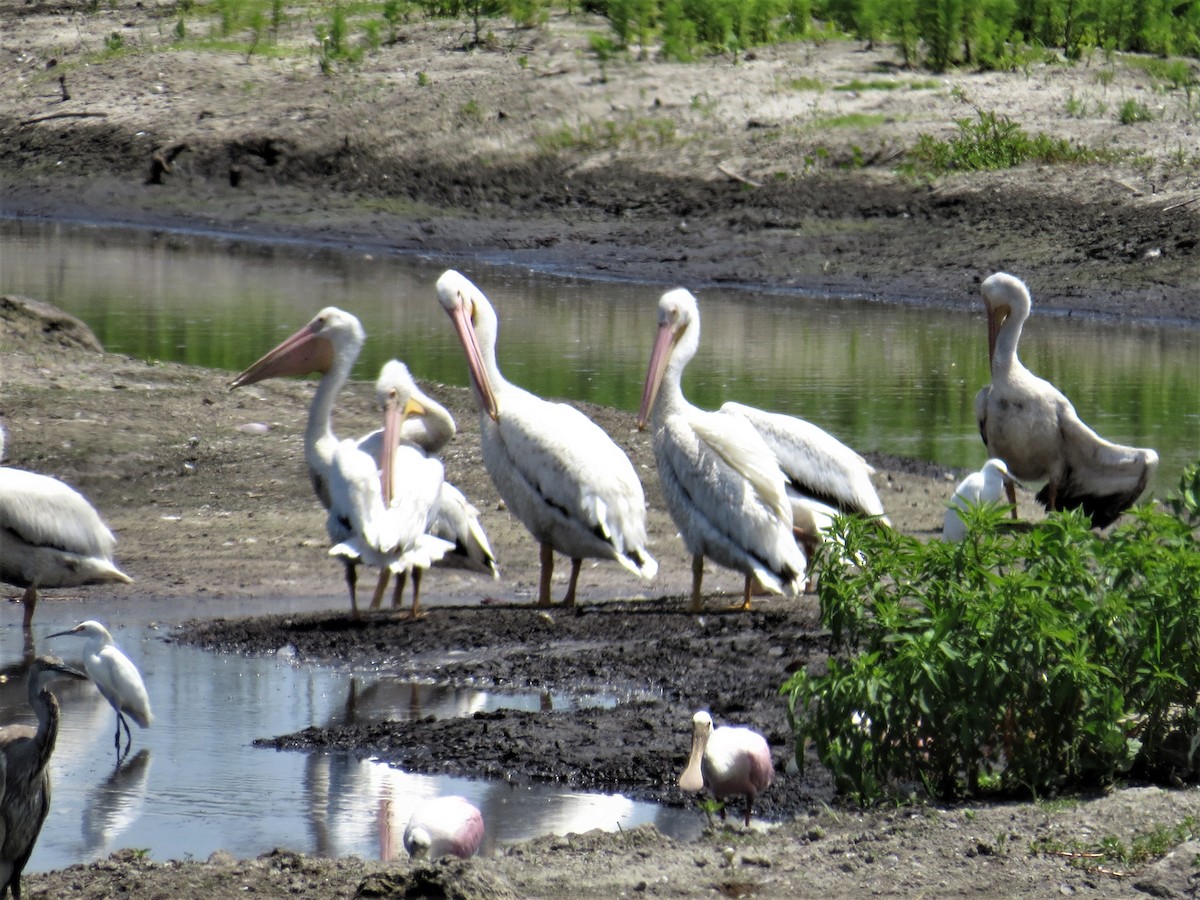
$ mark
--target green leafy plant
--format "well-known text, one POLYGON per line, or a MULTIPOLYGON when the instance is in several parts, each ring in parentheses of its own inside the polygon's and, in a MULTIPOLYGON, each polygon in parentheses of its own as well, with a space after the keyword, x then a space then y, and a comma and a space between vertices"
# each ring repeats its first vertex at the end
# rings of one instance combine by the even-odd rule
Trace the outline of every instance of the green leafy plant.
POLYGON ((1154 113, 1144 104, 1132 98, 1128 98, 1122 102, 1118 109, 1117 118, 1122 125, 1130 125, 1140 122, 1153 121, 1154 113))
POLYGON ((1040 133, 1031 137, 1017 123, 1005 116, 989 111, 977 110, 977 119, 962 118, 955 121, 956 133, 945 141, 926 134, 919 135, 916 146, 909 152, 907 164, 902 168, 911 173, 941 174, 952 171, 971 171, 1010 168, 1031 160, 1044 163, 1087 162, 1104 158, 1100 152, 1040 133))
POLYGON ((1185 473, 1176 516, 1149 506, 1136 509, 1107 536, 1097 535, 1079 513, 1059 513, 1022 531, 1006 528, 1005 508, 990 505, 965 511, 968 538, 957 544, 931 540, 927 544, 856 519, 839 519, 823 550, 818 593, 823 624, 831 631, 835 652, 822 670, 797 672, 783 687, 796 736, 796 760, 803 767, 808 744, 832 774, 838 790, 866 803, 919 790, 943 799, 982 795, 1046 795, 1066 787, 1105 785, 1131 771, 1150 778, 1192 777, 1199 770, 1200 720, 1194 700, 1200 690, 1200 547, 1195 530, 1200 467, 1185 473))

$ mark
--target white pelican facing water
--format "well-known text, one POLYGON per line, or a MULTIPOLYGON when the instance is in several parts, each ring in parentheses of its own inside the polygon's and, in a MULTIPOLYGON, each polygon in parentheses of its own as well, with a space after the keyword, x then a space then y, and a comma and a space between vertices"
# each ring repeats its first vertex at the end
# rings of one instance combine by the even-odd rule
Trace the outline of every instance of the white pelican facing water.
POLYGON ((605 432, 583 414, 567 404, 546 401, 505 380, 496 362, 497 314, 483 293, 462 274, 450 269, 437 280, 438 299, 452 320, 465 352, 471 381, 480 409, 482 457, 487 470, 506 505, 540 544, 541 573, 537 604, 549 605, 554 550, 571 559, 571 573, 564 605, 573 606, 581 562, 585 558, 613 559, 632 572, 651 579, 657 571, 657 564, 647 551, 646 510, 642 486, 628 457, 605 432))
POLYGON ((766 589, 779 593, 786 589, 798 593, 804 582, 807 562, 793 535, 793 514, 784 476, 770 447, 750 422, 741 416, 701 410, 687 401, 681 390, 681 374, 698 349, 700 326, 697 302, 690 292, 681 288, 663 294, 658 305, 658 327, 638 417, 639 428, 652 420, 654 453, 667 507, 693 560, 692 610, 699 611, 704 557, 745 574, 744 608, 748 609, 754 578, 766 589))
MULTIPOLYGON (((1098 529, 1112 523, 1141 496, 1159 461, 1155 450, 1121 446, 1101 438, 1080 419, 1070 401, 1052 384, 1032 374, 1018 359, 1017 351, 1022 329, 1031 309, 1030 294, 1024 283, 1012 275, 996 272, 982 283, 982 293, 988 316, 989 354, 992 381, 977 394, 975 406, 980 432, 990 456, 1004 460, 1013 479, 1047 482, 1036 497, 1048 510, 1081 509, 1098 529)), ((1010 502, 1015 503, 1015 490, 1010 482, 1007 487, 1010 502)))
MULTIPOLYGON (((40 588, 74 587, 84 585, 115 582, 130 583, 132 579, 116 567, 113 561, 115 538, 94 508, 79 492, 53 477, 0 465, 0 581, 23 588, 23 628, 30 628, 40 588)), ((0 427, 0 460, 4 454, 5 432, 0 427)))

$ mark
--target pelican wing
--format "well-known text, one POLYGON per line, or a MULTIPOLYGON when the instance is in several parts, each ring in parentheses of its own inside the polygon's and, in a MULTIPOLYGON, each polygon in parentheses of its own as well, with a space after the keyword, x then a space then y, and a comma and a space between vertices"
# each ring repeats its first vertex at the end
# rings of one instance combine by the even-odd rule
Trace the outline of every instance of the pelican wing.
POLYGON ((642 486, 628 457, 599 426, 570 405, 545 401, 521 390, 519 399, 506 393, 503 410, 495 429, 517 474, 544 502, 577 520, 616 549, 619 555, 635 555, 638 571, 650 578, 658 565, 642 550, 646 542, 645 501, 642 486))
POLYGON ((400 536, 393 528, 394 520, 385 517, 381 483, 377 463, 370 455, 359 450, 354 440, 346 439, 339 442, 335 450, 330 471, 330 485, 331 503, 327 523, 330 539, 336 543, 330 554, 358 559, 373 552, 381 552, 396 546, 400 536))
POLYGON ((719 410, 724 414, 740 416, 751 424, 770 448, 790 485, 796 492, 847 512, 858 512, 868 515, 883 515, 883 507, 870 477, 874 470, 861 455, 817 426, 796 417, 768 412, 734 402, 726 402, 719 410))
POLYGON ((804 559, 792 537, 792 514, 783 479, 771 453, 749 423, 731 416, 694 410, 688 415, 668 415, 655 439, 660 476, 671 510, 693 553, 703 553, 730 565, 725 559, 740 561, 738 566, 752 571, 764 586, 781 593, 784 582, 794 589, 806 572, 804 559), (693 539, 705 546, 694 546, 693 539))
POLYGON ((441 486, 437 507, 437 514, 432 527, 433 534, 455 544, 455 558, 464 561, 465 566, 474 570, 491 574, 494 579, 499 576, 496 560, 485 532, 479 519, 479 512, 454 485, 444 481, 441 486))
POLYGON ((80 493, 55 478, 22 470, 3 467, 0 471, 0 528, 13 532, 25 543, 35 546, 47 546, 75 554, 106 559, 112 556, 115 539, 94 508, 80 493))
MULTIPOLYGON (((1145 489, 1157 466, 1159 458, 1154 450, 1119 445, 1102 438, 1079 418, 1074 409, 1064 398, 1059 415, 1059 424, 1065 461, 1064 475, 1057 489, 1056 504, 1063 509, 1080 508, 1092 519, 1093 527, 1102 528, 1110 524, 1135 502, 1145 489)), ((1045 505, 1049 498, 1049 488, 1044 486, 1036 498, 1045 505)))

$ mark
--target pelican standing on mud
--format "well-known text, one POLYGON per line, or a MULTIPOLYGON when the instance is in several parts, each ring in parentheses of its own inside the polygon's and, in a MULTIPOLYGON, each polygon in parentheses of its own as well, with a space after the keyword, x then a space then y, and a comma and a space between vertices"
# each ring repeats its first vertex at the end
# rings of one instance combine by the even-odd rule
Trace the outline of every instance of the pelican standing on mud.
POLYGON ((486 296, 462 274, 449 269, 437 281, 438 300, 451 318, 465 352, 472 385, 480 410, 483 461, 503 501, 540 544, 539 606, 549 606, 554 550, 571 559, 571 573, 563 605, 573 606, 583 558, 608 559, 645 578, 653 578, 658 565, 647 551, 646 510, 642 486, 628 457, 603 430, 572 406, 547 401, 505 380, 496 362, 497 316, 486 296))
POLYGON ((693 560, 692 611, 700 611, 704 557, 746 575, 742 609, 749 609, 754 580, 775 593, 802 590, 807 562, 793 535, 794 519, 784 477, 769 446, 750 422, 741 416, 698 409, 685 399, 681 386, 682 372, 699 347, 700 323, 697 302, 690 292, 681 288, 663 294, 658 305, 658 327, 638 416, 639 429, 652 422, 654 454, 668 509, 693 560))
MULTIPOLYGON (((1080 419, 1070 401, 1052 384, 1032 374, 1018 359, 1017 350, 1022 331, 1031 309, 1030 293, 1024 283, 1012 275, 996 272, 982 283, 982 296, 987 310, 991 383, 978 392, 974 407, 980 432, 990 456, 1004 460, 1011 478, 1046 482, 1036 498, 1048 511, 1081 508, 1097 529, 1111 524, 1140 497, 1159 462, 1155 450, 1116 445, 1100 437, 1080 419)), ((1015 489, 1011 481, 1006 484, 1009 501, 1015 505, 1015 489)))
MULTIPOLYGON (((113 561, 115 538, 92 505, 79 492, 53 477, 0 465, 0 581, 26 589, 22 597, 24 630, 30 630, 40 587, 73 587, 92 584, 133 582, 113 561)), ((4 455, 5 431, 0 427, 0 460, 4 455)))
POLYGON ((379 568, 382 572, 370 607, 378 608, 390 572, 397 576, 394 605, 398 605, 407 575, 413 573, 413 618, 419 615, 419 574, 454 548, 453 544, 429 533, 437 514, 437 503, 443 483, 443 464, 416 448, 399 443, 404 420, 411 414, 419 415, 425 411, 411 394, 411 379, 405 366, 386 364, 376 385, 376 398, 384 417, 378 458, 362 449, 361 443, 347 438, 336 446, 330 473, 331 502, 326 526, 333 545, 330 555, 379 568))

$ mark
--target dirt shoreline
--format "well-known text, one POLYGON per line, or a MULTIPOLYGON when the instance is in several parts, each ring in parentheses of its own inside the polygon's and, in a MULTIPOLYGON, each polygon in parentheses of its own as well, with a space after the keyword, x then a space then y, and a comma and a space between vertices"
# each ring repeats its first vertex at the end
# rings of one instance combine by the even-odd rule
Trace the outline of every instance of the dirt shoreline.
MULTIPOLYGON (((404 40, 327 79, 309 57, 254 58, 164 46, 158 9, 123 0, 92 13, 0 0, 0 22, 20 25, 0 87, 0 215, 135 228, 146 240, 187 241, 188 230, 211 233, 236 253, 263 239, 436 255, 451 264, 472 258, 665 285, 741 284, 792 292, 841 293, 886 302, 978 304, 978 280, 1002 268, 1029 282, 1040 312, 1200 322, 1196 277, 1200 176, 1185 152, 1194 125, 1142 69, 1095 59, 1076 66, 1040 64, 1025 73, 902 73, 888 53, 835 42, 771 48, 739 63, 615 62, 603 78, 587 48, 597 20, 556 14, 545 27, 514 34, 526 63, 502 46, 463 54, 452 23, 409 23, 404 40), (1025 127, 1128 153, 1101 165, 1037 167, 920 181, 896 175, 893 163, 920 133, 951 134, 951 121, 996 109, 1025 127), (1111 106, 1126 95, 1152 104, 1159 117, 1137 128, 1116 127, 1111 106), (146 183, 153 155, 187 144, 154 185, 146 183), (93 51, 115 30, 138 52, 98 57, 93 51), (905 90, 841 89, 855 78, 901 80, 905 90), (851 129, 830 122, 853 114, 865 123, 851 129), (72 87, 69 102, 58 94, 58 74, 72 87)), ((548 780, 678 804, 690 802, 675 786, 693 708, 757 726, 770 738, 780 779, 758 806, 772 828, 720 830, 684 847, 651 830, 538 839, 493 858, 433 866, 309 858, 286 850, 255 860, 151 862, 128 850, 106 861, 26 878, 26 897, 402 896, 410 889, 476 897, 979 895, 1182 896, 1194 890, 1194 842, 1134 873, 1082 871, 1080 858, 1039 851, 1034 843, 1120 841, 1200 814, 1197 792, 1138 786, 1058 801, 859 811, 835 803, 817 767, 789 774, 787 719, 776 691, 788 672, 825 652, 814 597, 762 600, 748 616, 722 611, 741 579, 710 569, 704 616, 685 613, 690 567, 662 505, 648 441, 624 411, 582 407, 628 451, 646 486, 658 579, 643 585, 609 564, 584 569, 579 615, 484 603, 529 600, 536 583, 536 549, 502 507, 480 464, 476 412, 467 390, 425 385, 453 411, 461 431, 446 455, 447 474, 479 507, 503 569, 498 583, 440 570, 423 586, 431 615, 417 622, 347 620, 340 575, 325 557, 323 520, 298 452, 312 383, 267 383, 229 394, 225 374, 89 351, 22 314, 0 316, 0 413, 9 432, 8 463, 62 477, 88 494, 119 535, 118 559, 137 583, 101 595, 164 604, 205 597, 228 612, 172 636, 227 652, 267 653, 291 645, 298 659, 509 688, 589 693, 617 682, 629 699, 611 711, 500 713, 466 720, 261 736, 292 753, 338 749, 377 754, 419 771, 548 780), (243 618, 238 601, 328 597, 328 614, 243 618), (265 421, 266 435, 241 429, 265 421)), ((960 474, 921 462, 870 455, 885 508, 898 528, 925 538, 939 530, 944 502, 960 474)), ((337 429, 349 435, 374 426, 369 385, 354 383, 339 402, 337 429)), ((1038 515, 1026 493, 1020 511, 1038 515)))

